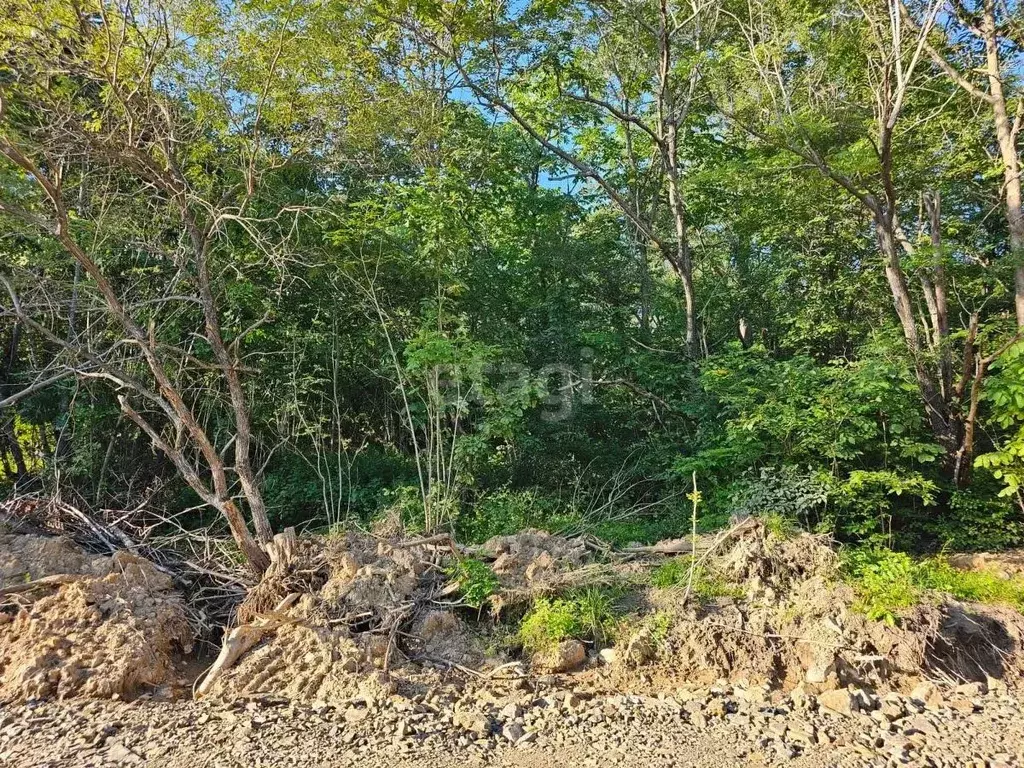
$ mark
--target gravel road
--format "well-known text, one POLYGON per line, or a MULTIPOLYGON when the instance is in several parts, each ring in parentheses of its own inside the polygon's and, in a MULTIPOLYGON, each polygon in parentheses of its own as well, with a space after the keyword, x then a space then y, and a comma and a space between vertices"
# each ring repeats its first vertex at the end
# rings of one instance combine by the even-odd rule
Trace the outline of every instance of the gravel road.
POLYGON ((535 767, 548 766, 820 766, 1024 766, 1024 712, 1020 698, 998 686, 937 687, 926 683, 909 696, 890 695, 878 698, 854 689, 774 698, 761 689, 723 687, 656 696, 588 695, 560 689, 508 691, 498 698, 484 689, 452 702, 425 694, 414 700, 398 697, 376 702, 355 701, 343 706, 300 707, 280 699, 254 698, 230 703, 138 701, 134 702, 80 701, 0 706, 0 765, 16 767, 129 766, 277 768, 281 766, 406 766, 410 768, 483 765, 535 767))

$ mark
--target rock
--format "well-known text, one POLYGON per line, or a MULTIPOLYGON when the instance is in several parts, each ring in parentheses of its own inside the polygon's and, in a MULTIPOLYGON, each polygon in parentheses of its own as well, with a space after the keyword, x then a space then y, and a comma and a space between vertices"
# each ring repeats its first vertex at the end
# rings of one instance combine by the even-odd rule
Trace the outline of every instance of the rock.
POLYGON ((908 722, 904 732, 907 736, 916 733, 920 733, 929 736, 934 736, 938 734, 938 730, 934 724, 925 717, 920 715, 914 717, 908 722))
POLYGON ((704 714, 709 717, 724 717, 726 713, 726 705, 724 700, 720 698, 714 698, 708 702, 706 706, 702 709, 704 714))
POLYGON ((986 677, 986 683, 985 683, 987 691, 994 693, 1006 693, 1008 689, 1007 684, 1001 679, 990 677, 986 677))
POLYGON ((586 649, 582 642, 574 639, 562 640, 552 651, 537 653, 532 659, 534 666, 552 672, 563 672, 575 669, 582 665, 586 659, 586 649))
POLYGON ((522 708, 516 703, 512 702, 504 706, 499 713, 499 718, 503 721, 510 721, 518 719, 522 716, 522 708))
POLYGON ((890 721, 900 719, 906 715, 906 709, 902 700, 897 694, 887 694, 881 702, 880 712, 890 721))
POLYGON ((840 690, 825 691, 818 695, 817 700, 820 707, 833 713, 845 716, 851 716, 857 708, 857 703, 855 695, 849 689, 838 689, 840 690))
POLYGON ((117 764, 122 765, 132 765, 141 763, 142 758, 120 742, 115 742, 107 749, 107 758, 117 764))
POLYGON ((512 722, 505 725, 502 730, 502 735, 509 741, 515 744, 525 735, 525 731, 522 725, 515 722, 512 722))
POLYGON ((813 695, 809 694, 801 681, 790 693, 790 699, 795 709, 801 710, 810 708, 813 706, 815 699, 813 695))
POLYGON ((518 747, 522 747, 527 745, 536 741, 538 733, 534 732, 527 732, 514 743, 518 747))
POLYGON ((657 650, 652 631, 644 626, 630 637, 625 651, 624 660, 626 664, 632 667, 640 666, 650 661, 655 657, 657 650))
POLYGON ((456 713, 454 721, 456 725, 464 729, 480 736, 484 736, 489 734, 491 729, 490 722, 485 716, 466 711, 456 713))
POLYGON ((367 718, 369 714, 368 708, 350 707, 344 712, 344 718, 347 723, 355 724, 361 722, 367 718))
POLYGON ((611 665, 615 663, 617 659, 617 651, 613 648, 604 648, 599 651, 598 656, 603 663, 607 665, 611 665))
POLYGON ((928 709, 935 710, 942 708, 945 704, 941 693, 936 685, 929 681, 924 681, 916 686, 911 693, 911 699, 920 702, 928 709))
POLYGON ((959 685, 955 688, 955 692, 964 696, 971 698, 976 698, 986 693, 987 689, 983 683, 977 682, 972 682, 959 685))

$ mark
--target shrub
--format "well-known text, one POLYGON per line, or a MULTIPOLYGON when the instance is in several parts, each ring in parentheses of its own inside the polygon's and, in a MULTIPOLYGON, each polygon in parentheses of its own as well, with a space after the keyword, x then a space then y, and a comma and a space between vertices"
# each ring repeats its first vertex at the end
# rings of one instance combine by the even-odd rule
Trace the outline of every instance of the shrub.
POLYGON ((617 623, 617 612, 615 603, 619 595, 616 591, 605 588, 591 587, 571 592, 560 598, 537 598, 521 623, 518 636, 525 652, 532 653, 549 650, 563 640, 571 638, 601 642, 612 633, 617 623))
POLYGON ((928 591, 951 595, 958 600, 1008 605, 1024 612, 1024 578, 1005 579, 991 572, 977 571, 960 571, 941 558, 931 558, 915 563, 907 554, 879 548, 862 548, 843 553, 843 573, 857 591, 858 601, 856 607, 872 619, 894 624, 900 612, 918 603, 928 591))
POLYGON ((461 558, 451 565, 446 571, 447 575, 458 582, 463 600, 466 605, 477 609, 481 608, 498 589, 499 585, 499 580, 490 567, 481 561, 473 558, 461 558))
POLYGON ((880 548, 863 548, 847 551, 843 557, 843 574, 853 584, 859 598, 854 607, 871 619, 884 621, 895 625, 899 612, 916 604, 920 598, 920 590, 914 579, 914 563, 907 554, 880 548))
POLYGON ((951 493, 948 500, 946 513, 937 517, 930 516, 923 526, 941 547, 957 551, 999 550, 1019 545, 1024 539, 1024 517, 1021 510, 1010 498, 997 496, 997 491, 982 477, 977 477, 970 489, 951 493))

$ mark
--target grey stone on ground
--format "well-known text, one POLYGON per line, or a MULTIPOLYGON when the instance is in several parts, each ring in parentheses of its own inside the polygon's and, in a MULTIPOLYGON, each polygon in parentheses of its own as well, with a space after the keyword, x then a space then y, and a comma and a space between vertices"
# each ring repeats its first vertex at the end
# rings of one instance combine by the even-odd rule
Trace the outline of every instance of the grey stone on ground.
MULTIPOLYGON (((302 706, 276 698, 246 698, 230 703, 137 701, 133 703, 77 700, 25 705, 0 705, 0 766, 15 768, 142 765, 163 768, 275 768, 283 766, 443 768, 482 765, 540 768, 550 766, 668 768, 672 766, 727 766, 742 765, 859 768, 863 766, 978 766, 1024 766, 1024 712, 1020 698, 1002 689, 936 687, 943 701, 969 697, 972 706, 928 708, 918 696, 884 695, 878 700, 857 689, 826 692, 815 697, 800 689, 793 696, 721 684, 712 689, 678 690, 652 696, 594 695, 584 691, 514 687, 507 690, 453 693, 430 690, 409 698, 397 696, 340 707, 330 705, 302 706)), ((934 703, 935 690, 914 691, 934 703)))

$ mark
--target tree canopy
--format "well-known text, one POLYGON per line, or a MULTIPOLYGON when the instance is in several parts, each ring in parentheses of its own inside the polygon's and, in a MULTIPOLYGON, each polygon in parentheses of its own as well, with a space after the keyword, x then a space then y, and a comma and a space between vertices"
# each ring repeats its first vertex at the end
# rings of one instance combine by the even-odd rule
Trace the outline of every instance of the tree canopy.
POLYGON ((842 538, 915 547, 990 547, 1020 542, 1024 526, 1024 240, 1018 137, 1024 114, 1021 10, 1015 2, 944 0, 525 0, 282 2, 0 0, 0 339, 0 480, 10 491, 59 489, 98 509, 153 509, 191 525, 224 524, 254 567, 266 567, 265 545, 282 525, 332 526, 392 514, 426 530, 451 529, 471 539, 530 525, 643 541, 686 530, 693 483, 701 488, 707 526, 737 513, 780 513, 842 538))

